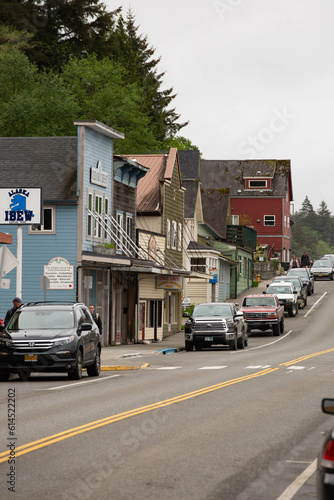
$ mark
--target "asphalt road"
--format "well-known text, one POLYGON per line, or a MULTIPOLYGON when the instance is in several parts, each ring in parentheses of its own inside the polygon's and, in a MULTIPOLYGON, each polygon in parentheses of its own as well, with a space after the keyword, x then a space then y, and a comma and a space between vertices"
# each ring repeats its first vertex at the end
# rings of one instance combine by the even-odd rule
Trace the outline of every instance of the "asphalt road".
POLYGON ((316 499, 314 469, 316 457, 327 429, 334 424, 334 418, 321 414, 320 405, 322 397, 333 397, 334 343, 333 338, 334 306, 334 282, 317 282, 314 295, 308 298, 308 306, 294 318, 285 317, 285 335, 274 337, 269 333, 251 332, 247 349, 234 352, 223 350, 183 351, 163 356, 147 355, 148 368, 134 371, 104 372, 96 380, 85 376, 78 382, 69 381, 66 376, 50 376, 36 375, 26 383, 14 378, 0 386, 0 490, 1 498, 9 498, 11 486, 14 499, 129 499, 256 500, 316 499))

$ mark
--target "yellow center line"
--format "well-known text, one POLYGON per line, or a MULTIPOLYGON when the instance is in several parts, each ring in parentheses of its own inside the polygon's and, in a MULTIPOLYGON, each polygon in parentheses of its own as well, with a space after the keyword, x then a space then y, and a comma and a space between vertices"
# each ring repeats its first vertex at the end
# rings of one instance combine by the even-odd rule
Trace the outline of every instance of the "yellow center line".
MULTIPOLYGON (((238 383, 269 374, 280 368, 270 368, 256 373, 244 376, 204 388, 172 398, 141 407, 95 421, 55 434, 15 448, 15 456, 18 457, 31 452, 72 437, 128 418, 174 404, 227 387, 238 383)), ((10 451, 0 452, 0 463, 6 462, 9 459, 10 451)))
MULTIPOLYGON (((275 368, 269 368, 261 371, 217 384, 158 402, 121 413, 98 420, 40 439, 15 448, 15 456, 18 457, 36 450, 64 440, 125 419, 171 405, 221 389, 242 382, 273 373, 278 370, 280 366, 289 366, 311 358, 317 356, 332 352, 334 351, 334 347, 320 352, 309 354, 281 364, 275 368)), ((7 451, 0 453, 0 463, 6 462, 9 458, 11 451, 7 451)))

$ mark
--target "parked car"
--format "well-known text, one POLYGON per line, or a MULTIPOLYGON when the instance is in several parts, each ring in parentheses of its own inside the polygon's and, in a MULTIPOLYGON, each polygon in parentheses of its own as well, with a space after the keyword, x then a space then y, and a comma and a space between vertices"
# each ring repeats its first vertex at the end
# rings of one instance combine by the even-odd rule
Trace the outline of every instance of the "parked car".
POLYGON ((330 259, 334 269, 334 254, 325 254, 325 255, 320 258, 323 259, 330 259))
POLYGON ((247 334, 252 330, 257 329, 264 331, 271 329, 276 337, 284 333, 284 308, 280 303, 278 297, 275 295, 268 295, 248 295, 244 297, 241 306, 240 311, 242 311, 247 325, 247 334))
MULTIPOLYGON (((317 498, 320 500, 332 500, 334 497, 334 429, 331 429, 327 434, 318 457, 317 474, 317 498)), ((324 413, 334 415, 334 399, 327 398, 322 400, 322 409, 324 413)))
POLYGON ((287 281, 285 282, 277 282, 270 284, 265 293, 274 294, 278 297, 280 304, 284 307, 284 311, 288 313, 290 317, 295 317, 298 313, 298 293, 293 284, 287 281))
POLYGON ((299 309, 303 309, 307 304, 307 284, 303 282, 301 278, 298 276, 280 276, 282 277, 278 277, 274 278, 273 283, 278 282, 289 282, 293 284, 296 289, 298 293, 297 297, 298 301, 298 307, 299 309))
POLYGON ((194 346, 197 351, 203 348, 210 348, 214 346, 228 346, 230 350, 242 349, 249 344, 243 314, 237 310, 236 304, 231 303, 214 302, 212 303, 203 303, 195 305, 191 314, 185 325, 185 350, 192 351, 194 346))
POLYGON ((323 259, 316 260, 313 264, 311 269, 311 273, 315 280, 319 279, 320 278, 328 278, 329 280, 333 280, 334 274, 333 266, 332 265, 330 260, 326 258, 327 259, 323 258, 323 259))
POLYGON ((5 381, 9 379, 11 373, 18 373, 22 379, 27 379, 32 372, 67 372, 70 379, 76 380, 81 378, 83 368, 86 367, 89 376, 98 376, 100 372, 101 342, 98 328, 91 315, 87 306, 81 303, 43 303, 35 302, 21 306, 14 314, 9 322, 0 334, 0 380, 5 381))
POLYGON ((311 273, 311 270, 308 268, 292 268, 288 270, 287 275, 288 276, 300 276, 303 281, 303 282, 307 284, 307 291, 308 295, 310 295, 314 293, 314 278, 311 273))

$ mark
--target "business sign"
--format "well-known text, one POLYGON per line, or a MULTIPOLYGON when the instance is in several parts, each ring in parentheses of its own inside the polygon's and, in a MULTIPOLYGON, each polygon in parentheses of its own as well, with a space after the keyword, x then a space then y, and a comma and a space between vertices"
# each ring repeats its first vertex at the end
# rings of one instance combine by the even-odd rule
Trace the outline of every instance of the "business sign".
POLYGON ((0 188, 0 224, 42 224, 42 188, 13 188, 0 188))
POLYGON ((183 277, 179 276, 158 276, 160 277, 156 277, 156 289, 176 290, 180 291, 183 287, 183 277))
POLYGON ((108 187, 108 172, 102 170, 102 162, 98 160, 96 167, 92 167, 90 172, 91 176, 90 181, 93 184, 106 188, 108 187))
POLYGON ((214 268, 209 270, 209 274, 212 276, 209 280, 209 283, 217 283, 218 281, 218 269, 214 268))
POLYGON ((73 289, 74 285, 74 266, 70 264, 67 260, 61 257, 54 257, 48 264, 44 266, 44 274, 49 280, 49 284, 48 289, 59 289, 66 290, 73 289))

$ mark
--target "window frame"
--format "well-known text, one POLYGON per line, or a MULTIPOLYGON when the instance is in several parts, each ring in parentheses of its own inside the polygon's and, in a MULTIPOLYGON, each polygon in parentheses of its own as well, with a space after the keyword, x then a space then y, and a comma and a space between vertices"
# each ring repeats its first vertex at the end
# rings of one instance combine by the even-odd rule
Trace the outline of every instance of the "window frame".
POLYGON ((50 234, 56 234, 56 206, 54 205, 43 205, 43 209, 42 207, 43 213, 43 224, 32 224, 28 226, 28 234, 45 234, 43 235, 50 234), (45 218, 44 213, 47 209, 51 211, 51 229, 44 229, 44 222, 45 218), (40 227, 40 229, 34 229, 34 227, 40 227))
POLYGON ((276 216, 274 215, 264 215, 263 218, 263 225, 267 227, 269 226, 274 227, 276 222, 276 216), (272 218, 272 223, 270 223, 270 220, 266 218, 272 218))

